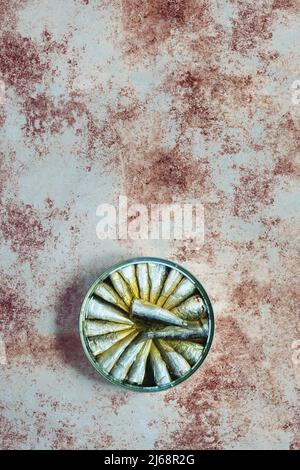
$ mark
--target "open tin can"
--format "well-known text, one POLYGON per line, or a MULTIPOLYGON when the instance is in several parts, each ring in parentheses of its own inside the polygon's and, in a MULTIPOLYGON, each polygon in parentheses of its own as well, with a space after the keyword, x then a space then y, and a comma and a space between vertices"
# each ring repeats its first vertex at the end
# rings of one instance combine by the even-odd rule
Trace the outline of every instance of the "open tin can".
POLYGON ((178 264, 168 260, 150 257, 138 257, 125 261, 121 262, 107 269, 90 287, 83 301, 80 312, 79 327, 80 337, 84 351, 88 359, 99 374, 114 384, 133 391, 142 392, 154 392, 166 390, 175 386, 188 379, 201 365, 204 361, 210 349, 212 343, 214 332, 214 318, 213 309, 209 298, 202 284, 189 272, 178 264), (160 385, 156 385, 147 380, 141 385, 136 385, 124 380, 117 380, 101 366, 91 349, 89 339, 86 334, 84 326, 88 316, 88 306, 96 291, 98 286, 105 281, 109 284, 110 275, 130 265, 137 265, 142 263, 152 263, 162 265, 166 267, 168 271, 172 270, 176 270, 182 275, 182 279, 187 279, 194 284, 195 292, 202 300, 207 317, 207 337, 201 355, 197 361, 190 367, 188 371, 179 377, 172 379, 169 383, 165 383, 160 385))

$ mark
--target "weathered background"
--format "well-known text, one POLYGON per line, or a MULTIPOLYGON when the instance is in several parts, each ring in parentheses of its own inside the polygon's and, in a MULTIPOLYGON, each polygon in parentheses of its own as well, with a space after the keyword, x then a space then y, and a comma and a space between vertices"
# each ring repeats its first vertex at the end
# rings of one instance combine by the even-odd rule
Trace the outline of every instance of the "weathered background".
POLYGON ((237 0, 151 0, 0 0, 0 77, 2 81, 0 110, 1 166, 1 316, 2 354, 0 369, 0 448, 232 449, 249 448, 300 448, 297 390, 300 378, 296 341, 300 340, 297 289, 297 202, 296 184, 299 174, 300 104, 292 100, 292 83, 300 77, 300 5, 298 0, 241 1, 237 0), (170 392, 151 395, 129 394, 110 385, 97 376, 83 355, 77 334, 77 320, 81 300, 88 286, 102 270, 118 260, 140 255, 163 256, 180 262, 200 278, 214 303, 217 330, 213 347, 203 367, 190 380, 170 392), (117 203, 118 194, 127 195, 130 202, 202 202, 205 207, 205 244, 198 246, 189 242, 101 241, 96 236, 96 207, 103 202, 117 203))

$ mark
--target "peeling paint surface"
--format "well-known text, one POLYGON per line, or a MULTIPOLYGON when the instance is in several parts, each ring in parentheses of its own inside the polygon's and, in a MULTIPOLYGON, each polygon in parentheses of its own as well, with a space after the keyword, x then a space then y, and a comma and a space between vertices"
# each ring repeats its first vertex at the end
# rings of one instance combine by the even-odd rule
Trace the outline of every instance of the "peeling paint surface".
POLYGON ((300 449, 299 382, 299 279, 297 234, 299 223, 300 94, 291 87, 300 77, 300 9, 298 0, 184 0, 0 0, 0 231, 1 235, 0 340, 6 359, 0 361, 0 449, 300 449), (133 394, 112 386, 97 375, 84 357, 77 329, 79 307, 88 287, 102 271, 117 261, 143 255, 163 257, 178 261, 201 280, 212 300, 216 318, 216 334, 212 349, 201 369, 182 385, 162 394, 133 394), (202 246, 186 240, 99 240, 96 235, 97 205, 104 203, 116 204, 119 195, 126 195, 130 203, 202 202, 205 209, 205 240, 202 246))

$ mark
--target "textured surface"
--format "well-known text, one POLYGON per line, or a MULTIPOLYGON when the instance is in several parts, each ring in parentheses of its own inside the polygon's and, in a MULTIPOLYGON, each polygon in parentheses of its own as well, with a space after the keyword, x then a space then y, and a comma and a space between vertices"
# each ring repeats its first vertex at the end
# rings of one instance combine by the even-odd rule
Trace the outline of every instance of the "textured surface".
POLYGON ((135 448, 178 449, 300 448, 297 390, 300 374, 295 348, 300 337, 297 286, 297 179, 299 175, 300 105, 292 97, 291 83, 299 79, 300 8, 298 0, 232 1, 42 0, 0 0, 0 57, 1 99, 0 108, 1 170, 0 174, 1 288, 1 321, 0 448, 135 448), (201 280, 212 299, 216 315, 216 336, 210 355, 202 368, 190 380, 170 392, 153 395, 129 394, 101 380, 84 359, 77 333, 78 310, 85 291, 99 273, 113 263, 137 255, 163 256, 180 262, 201 280), (201 247, 186 241, 100 241, 96 235, 96 207, 103 202, 116 203, 119 194, 128 196, 130 202, 200 201, 205 206, 205 242, 201 247))

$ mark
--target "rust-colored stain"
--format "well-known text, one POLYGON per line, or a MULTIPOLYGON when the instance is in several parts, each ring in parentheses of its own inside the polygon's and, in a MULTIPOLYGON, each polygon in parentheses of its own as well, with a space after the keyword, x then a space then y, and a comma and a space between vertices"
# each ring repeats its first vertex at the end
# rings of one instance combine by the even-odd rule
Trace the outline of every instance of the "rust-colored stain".
POLYGON ((300 11, 298 0, 221 1, 163 0, 52 0, 0 0, 0 230, 1 236, 0 339, 6 350, 6 363, 0 357, 0 448, 7 449, 141 449, 300 449, 299 394, 299 309, 297 228, 300 137, 300 95, 293 84, 300 79, 299 65, 300 11), (113 387, 97 376, 84 357, 78 334, 78 312, 87 288, 104 269, 117 261, 140 255, 162 256, 182 263, 201 280, 212 300, 216 317, 216 333, 213 346, 203 366, 193 377, 171 391, 157 395, 132 394, 113 387), (128 196, 128 203, 150 204, 200 202, 205 208, 205 243, 190 240, 99 240, 96 235, 96 207, 102 203, 115 204, 119 195, 128 196))
POLYGON ((13 202, 11 203, 7 203, 1 216, 1 220, 0 229, 4 240, 10 243, 11 249, 15 252, 19 254, 23 261, 28 260, 33 256, 35 250, 39 250, 44 248, 46 239, 51 235, 50 231, 43 228, 42 223, 39 219, 34 209, 31 205, 22 203, 18 205, 13 202))
POLYGON ((24 37, 17 33, 12 31, 8 31, 1 34, 0 42, 1 46, 0 63, 2 78, 7 86, 14 87, 17 93, 24 96, 34 85, 42 81, 44 75, 48 67, 47 61, 41 61, 39 46, 28 37, 24 37))

